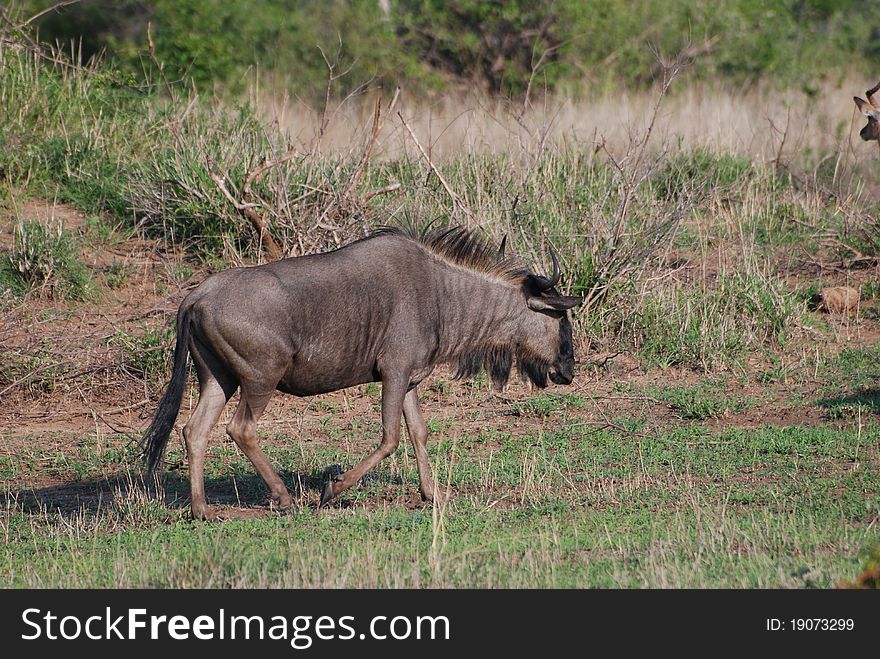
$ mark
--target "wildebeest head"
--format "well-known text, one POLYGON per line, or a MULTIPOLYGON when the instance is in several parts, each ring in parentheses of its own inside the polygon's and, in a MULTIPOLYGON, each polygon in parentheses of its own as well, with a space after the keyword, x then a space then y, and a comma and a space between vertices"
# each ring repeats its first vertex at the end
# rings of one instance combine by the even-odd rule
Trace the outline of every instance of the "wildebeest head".
POLYGON ((860 130, 860 137, 866 141, 880 141, 880 108, 875 102, 873 96, 880 88, 880 83, 866 92, 867 101, 857 97, 852 97, 859 110, 867 119, 868 123, 860 130))
MULTIPOLYGON (((557 289, 561 276, 558 256, 550 249, 553 271, 549 277, 529 272, 518 257, 505 255, 506 236, 497 253, 474 232, 455 227, 430 234, 419 240, 434 252, 475 271, 493 275, 515 286, 516 294, 493 299, 491 295, 479 301, 483 311, 500 304, 504 309, 499 314, 485 313, 486 319, 504 317, 501 322, 483 335, 491 338, 466 347, 459 355, 456 378, 467 378, 485 370, 499 390, 507 383, 515 359, 521 377, 542 388, 547 386, 548 379, 557 384, 569 384, 574 378, 574 359, 571 323, 567 311, 582 303, 581 297, 562 295, 557 289)), ((470 340, 464 336, 460 338, 465 344, 470 340)))
POLYGON ((574 359, 571 323, 567 312, 582 303, 582 297, 562 295, 556 289, 561 273, 557 255, 550 249, 554 273, 549 278, 531 273, 523 282, 523 291, 528 309, 532 312, 529 331, 525 334, 525 343, 518 351, 519 371, 539 387, 546 387, 547 376, 556 384, 570 384, 574 376, 574 359))

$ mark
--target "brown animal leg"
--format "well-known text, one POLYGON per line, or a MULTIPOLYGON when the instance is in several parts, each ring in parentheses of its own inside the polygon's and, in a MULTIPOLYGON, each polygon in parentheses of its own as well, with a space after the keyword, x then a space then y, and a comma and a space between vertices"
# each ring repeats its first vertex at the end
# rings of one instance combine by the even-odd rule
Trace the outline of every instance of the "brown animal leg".
POLYGON ((290 508, 293 502, 292 498, 283 482, 260 447, 256 429, 256 423, 272 396, 272 392, 261 394, 255 394, 242 387, 241 399, 232 420, 227 427, 227 432, 252 463, 258 473, 270 490, 270 497, 277 505, 282 510, 290 508))
POLYGON ((238 385, 212 354, 198 340, 192 339, 189 348, 200 385, 200 394, 198 403, 190 419, 183 429, 183 435, 186 445, 190 479, 191 501, 192 516, 197 519, 213 519, 217 516, 207 504, 204 489, 204 466, 205 452, 211 430, 216 424, 225 405, 236 390, 238 385))
POLYGON ((204 487, 204 459, 210 431, 217 422, 228 399, 228 396, 217 380, 211 377, 201 380, 199 401, 193 414, 183 429, 183 435, 186 447, 189 470, 191 497, 191 510, 194 518, 206 520, 215 518, 215 513, 207 506, 204 487))
POLYGON ((396 450, 399 444, 400 430, 400 421, 404 398, 408 382, 383 381, 382 392, 382 412, 383 436, 380 445, 366 459, 350 470, 336 476, 327 482, 323 488, 319 507, 324 505, 333 498, 354 485, 368 472, 380 462, 396 450))
POLYGON ((434 500, 434 486, 431 476, 426 447, 428 432, 427 427, 424 421, 418 400, 419 399, 415 387, 406 394, 403 404, 403 411, 410 439, 414 447, 420 483, 420 490, 422 499, 429 502, 434 500))

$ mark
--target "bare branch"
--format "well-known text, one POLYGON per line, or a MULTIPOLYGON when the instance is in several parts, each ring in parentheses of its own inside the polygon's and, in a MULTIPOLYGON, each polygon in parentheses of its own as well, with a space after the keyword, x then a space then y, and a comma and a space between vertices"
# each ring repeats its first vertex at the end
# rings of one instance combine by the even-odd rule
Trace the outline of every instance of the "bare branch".
MULTIPOLYGON (((371 136, 366 146, 362 157, 350 179, 345 191, 344 196, 349 196, 356 186, 370 157, 384 122, 384 119, 381 113, 381 97, 378 96, 374 112, 374 118, 371 136)), ((394 112, 396 108, 400 95, 400 87, 397 87, 388 108, 388 112, 394 112)), ((392 190, 384 190, 389 193, 392 190)), ((372 194, 369 198, 376 195, 372 194)))
POLYGON ((367 193, 361 197, 361 202, 366 203, 376 196, 393 192, 401 188, 401 184, 397 182, 372 191, 367 193))
POLYGON ((80 2, 82 0, 63 0, 39 12, 20 24, 20 27, 24 27, 39 19, 46 14, 80 2))
POLYGON ((283 252, 279 247, 269 232, 264 220, 254 209, 256 204, 244 203, 236 200, 227 189, 225 183, 224 178, 214 172, 209 170, 209 175, 229 202, 252 224, 259 234, 261 242, 265 249, 270 260, 277 260, 283 257, 283 252))
POLYGON ((475 222, 472 211, 451 187, 437 167, 435 165, 421 144, 413 131, 400 112, 397 115, 408 132, 413 141, 431 169, 442 185, 452 201, 454 210, 461 210, 465 215, 468 221, 468 228, 475 222))
POLYGON ((277 167, 294 158, 301 157, 301 155, 294 146, 278 159, 271 161, 267 159, 264 163, 248 174, 243 185, 242 192, 245 197, 250 196, 252 183, 270 169, 277 167))
POLYGON ((0 43, 6 43, 15 49, 28 51, 34 54, 39 58, 65 68, 77 71, 81 69, 81 63, 72 63, 57 55, 55 50, 50 48, 51 53, 46 53, 43 47, 31 37, 30 32, 27 28, 28 24, 40 16, 48 12, 80 0, 72 0, 68 2, 62 2, 47 9, 32 17, 23 23, 19 23, 12 19, 6 5, 0 5, 0 22, 4 23, 15 36, 11 38, 0 32, 0 43))

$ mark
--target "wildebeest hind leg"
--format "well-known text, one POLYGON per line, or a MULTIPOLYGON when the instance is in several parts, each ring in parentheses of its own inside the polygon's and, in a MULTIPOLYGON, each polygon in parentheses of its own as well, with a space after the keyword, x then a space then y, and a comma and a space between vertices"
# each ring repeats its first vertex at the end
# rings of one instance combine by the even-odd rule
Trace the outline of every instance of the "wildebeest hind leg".
POLYGON ((433 501, 435 488, 431 476, 426 446, 428 431, 419 405, 417 392, 414 388, 405 395, 403 406, 403 410, 409 436, 414 448, 418 470, 420 485, 420 491, 423 501, 433 501))
POLYGON ((260 447, 255 425, 263 412, 272 395, 272 391, 265 393, 255 393, 243 384, 240 401, 232 420, 227 427, 227 432, 248 458, 270 490, 270 496, 280 509, 287 509, 293 504, 292 498, 283 482, 260 447))
POLYGON ((319 507, 324 505, 340 493, 356 484, 363 476, 385 458, 395 451, 399 445, 400 429, 400 422, 404 399, 409 379, 407 375, 405 380, 389 381, 383 381, 382 388, 382 413, 383 437, 380 444, 367 458, 350 470, 334 477, 326 482, 322 491, 319 507))
POLYGON ((197 519, 212 519, 215 515, 207 505, 204 487, 204 466, 205 452, 210 431, 217 422, 228 399, 234 391, 234 386, 224 386, 209 372, 202 372, 199 368, 200 390, 199 400, 195 410, 183 430, 183 434, 186 446, 189 469, 192 516, 197 519))

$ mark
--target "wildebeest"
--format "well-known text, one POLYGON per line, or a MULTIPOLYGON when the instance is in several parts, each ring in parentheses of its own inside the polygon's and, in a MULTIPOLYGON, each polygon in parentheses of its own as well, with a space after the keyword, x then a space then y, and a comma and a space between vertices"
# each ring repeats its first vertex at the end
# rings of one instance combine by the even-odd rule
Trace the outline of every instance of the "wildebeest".
POLYGON ((860 131, 860 137, 865 141, 880 141, 880 107, 875 103, 873 95, 880 89, 880 83, 866 91, 866 101, 858 97, 852 97, 859 110, 867 119, 867 124, 860 131))
POLYGON ((509 380, 514 358, 521 376, 539 387, 572 382, 574 373, 573 334, 567 311, 583 302, 580 297, 561 295, 556 288, 561 276, 558 259, 551 249, 553 273, 549 278, 529 272, 518 258, 493 248, 475 232, 459 228, 424 230, 391 226, 329 253, 284 259, 258 266, 231 269, 210 276, 184 299, 178 310, 172 376, 144 438, 143 453, 149 478, 159 464, 179 410, 185 386, 187 352, 192 357, 200 385, 199 402, 183 431, 189 467, 192 515, 197 518, 213 517, 205 498, 203 468, 208 437, 230 397, 240 388, 240 402, 226 431, 253 464, 281 510, 292 505, 291 495, 259 446, 255 425, 276 390, 300 396, 315 395, 373 381, 382 382, 381 413, 383 432, 380 446, 352 469, 328 479, 322 490, 320 506, 350 487, 398 447, 402 412, 415 450, 422 498, 431 501, 434 491, 426 451, 427 428, 420 410, 416 388, 438 364, 449 363, 457 367, 457 377, 469 377, 485 369, 497 387, 509 380))

